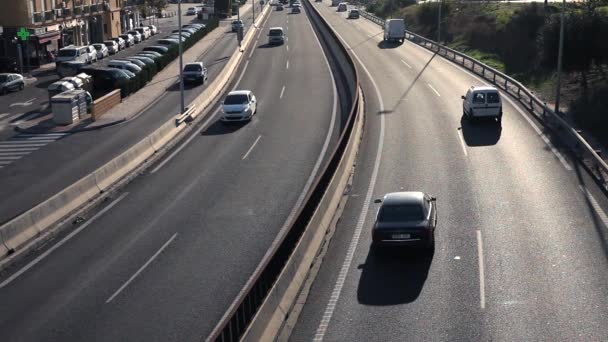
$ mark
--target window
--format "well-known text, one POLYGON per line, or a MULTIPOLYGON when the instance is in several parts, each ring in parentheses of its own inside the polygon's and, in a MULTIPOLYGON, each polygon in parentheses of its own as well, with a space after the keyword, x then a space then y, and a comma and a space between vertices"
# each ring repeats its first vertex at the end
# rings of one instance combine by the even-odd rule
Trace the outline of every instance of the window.
POLYGON ((490 92, 488 93, 487 94, 487 102, 490 103, 499 103, 500 99, 499 98, 499 94, 496 92, 490 92))
POLYGON ((476 104, 484 104, 485 102, 485 93, 478 92, 480 93, 474 93, 473 98, 473 103, 476 104))
POLYGON ((419 205, 413 204, 408 205, 387 205, 382 207, 379 214, 378 220, 381 222, 399 222, 416 221, 420 221, 424 219, 424 215, 423 208, 419 205))
POLYGON ((248 103, 248 97, 247 95, 243 95, 237 94, 239 95, 234 94, 236 95, 230 95, 226 97, 224 104, 229 105, 241 104, 245 104, 248 103))

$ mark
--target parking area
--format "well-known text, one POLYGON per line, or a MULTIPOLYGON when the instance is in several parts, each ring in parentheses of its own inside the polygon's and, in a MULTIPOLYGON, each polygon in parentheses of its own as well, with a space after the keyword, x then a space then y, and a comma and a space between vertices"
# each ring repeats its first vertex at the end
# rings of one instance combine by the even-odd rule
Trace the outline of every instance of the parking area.
MULTIPOLYGON (((0 140, 5 140, 15 135, 14 127, 27 121, 32 120, 48 114, 50 112, 47 88, 52 83, 60 79, 55 70, 54 63, 43 66, 39 69, 32 71, 31 76, 27 78, 25 90, 10 93, 0 97, 0 140)), ((147 19, 142 22, 145 25, 155 24, 158 28, 159 32, 155 35, 133 46, 120 51, 116 55, 111 55, 93 64, 96 65, 106 65, 110 60, 124 58, 135 54, 141 51, 146 46, 154 45, 156 40, 161 39, 166 36, 173 30, 177 29, 178 25, 178 16, 171 17, 147 19)), ((186 15, 186 10, 189 5, 182 5, 182 25, 193 22, 201 22, 196 16, 186 15)), ((177 12, 177 5, 173 4, 169 4, 166 10, 168 13, 173 12, 177 12)))

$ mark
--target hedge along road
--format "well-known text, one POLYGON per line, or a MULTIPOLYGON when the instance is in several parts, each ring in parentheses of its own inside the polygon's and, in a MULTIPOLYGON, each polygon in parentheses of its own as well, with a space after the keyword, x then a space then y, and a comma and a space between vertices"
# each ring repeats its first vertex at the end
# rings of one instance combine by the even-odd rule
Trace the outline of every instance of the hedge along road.
MULTIPOLYGON (((179 112, 179 87, 173 86, 154 105, 146 110, 134 120, 125 124, 93 131, 70 135, 45 146, 37 150, 0 170, 0 222, 4 222, 50 197, 89 173, 121 153, 125 148, 142 139, 179 112)), ((207 64, 209 75, 208 84, 220 75, 224 66, 237 47, 236 35, 230 32, 229 21, 222 21, 219 29, 225 32, 217 43, 203 55, 202 60, 207 64)), ((185 88, 186 105, 197 96, 207 85, 185 88)), ((242 15, 248 29, 251 24, 251 11, 242 15)), ((256 16, 261 9, 256 7, 256 16)))
POLYGON ((190 142, 161 167, 161 161, 129 185, 106 206, 107 211, 87 221, 88 226, 25 272, 0 289, 0 340, 79 340, 193 341, 207 336, 253 271, 300 199, 314 172, 324 159, 334 137, 332 126, 339 125, 334 83, 305 13, 290 15, 285 12, 272 12, 261 31, 253 55, 247 57, 238 88, 253 90, 259 101, 258 113, 250 123, 225 126, 212 117, 192 132, 190 142), (265 37, 270 26, 287 26, 288 43, 282 46, 267 46, 265 37))
POLYGON ((606 319, 608 312, 606 217, 606 199, 586 173, 557 146, 547 143, 540 130, 505 97, 502 129, 490 122, 471 123, 462 120, 462 95, 468 87, 485 83, 455 65, 409 42, 399 45, 382 43, 382 28, 364 19, 348 21, 326 2, 314 4, 358 56, 376 82, 384 107, 369 108, 366 134, 351 193, 357 195, 349 200, 291 339, 297 341, 542 341, 604 340, 608 334, 606 319), (370 250, 371 231, 377 206, 364 200, 369 191, 375 199, 389 191, 422 190, 437 196, 438 220, 435 254, 424 256, 405 253, 376 254, 370 250), (377 177, 371 173, 380 140, 383 144, 377 177), (386 133, 381 137, 379 120, 386 120, 386 133), (361 236, 355 237, 355 228, 361 228, 361 236), (375 186, 370 189, 370 181, 376 179, 375 186))

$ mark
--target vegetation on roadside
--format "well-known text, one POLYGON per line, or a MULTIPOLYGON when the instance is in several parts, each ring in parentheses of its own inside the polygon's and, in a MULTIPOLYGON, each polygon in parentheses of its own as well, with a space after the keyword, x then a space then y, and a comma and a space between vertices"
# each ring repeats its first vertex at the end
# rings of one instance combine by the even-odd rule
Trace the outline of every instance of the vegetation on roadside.
MULTIPOLYGON (((561 18, 561 3, 550 3, 546 6, 542 3, 512 3, 456 1, 444 0, 442 4, 441 40, 444 44, 469 55, 516 78, 549 102, 554 101, 554 93, 561 18)), ((595 133, 608 146, 608 78, 605 71, 608 66, 608 0, 589 0, 583 3, 567 3, 566 8, 561 101, 563 110, 567 110, 580 125, 595 133)), ((403 17, 409 30, 435 40, 437 36, 438 2, 415 5, 415 0, 378 0, 374 3, 366 5, 368 10, 381 17, 403 17)))

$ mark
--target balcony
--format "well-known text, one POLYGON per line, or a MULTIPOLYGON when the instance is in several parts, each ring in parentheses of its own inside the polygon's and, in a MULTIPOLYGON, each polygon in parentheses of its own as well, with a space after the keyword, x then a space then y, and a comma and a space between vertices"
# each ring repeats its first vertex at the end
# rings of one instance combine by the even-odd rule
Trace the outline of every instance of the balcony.
POLYGON ((44 21, 48 22, 49 21, 54 21, 56 17, 54 11, 50 10, 52 11, 48 11, 44 12, 44 21))
POLYGON ((77 7, 74 7, 74 16, 78 17, 82 15, 83 10, 81 6, 77 7))
POLYGON ((85 5, 81 8, 83 8, 83 13, 85 16, 90 14, 91 10, 90 12, 90 7, 89 5, 85 5))
POLYGON ((33 23, 41 23, 43 20, 43 13, 39 12, 35 12, 34 14, 33 12, 33 19, 32 17, 33 23))
POLYGON ((62 10, 62 14, 63 18, 68 18, 72 17, 72 9, 68 8, 63 8, 62 10))

